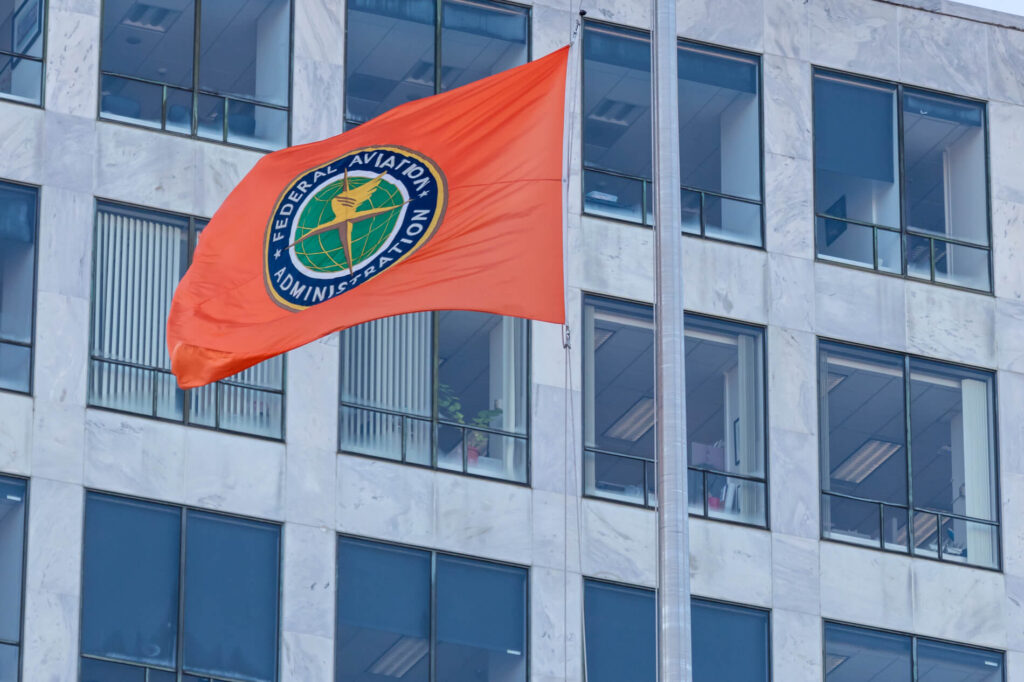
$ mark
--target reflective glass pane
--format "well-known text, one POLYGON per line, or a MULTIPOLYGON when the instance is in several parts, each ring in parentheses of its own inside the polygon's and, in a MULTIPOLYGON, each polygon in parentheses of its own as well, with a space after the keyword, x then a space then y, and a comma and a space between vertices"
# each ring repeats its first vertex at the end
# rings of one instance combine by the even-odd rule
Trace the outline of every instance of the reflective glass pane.
POLYGON ((711 237, 728 241, 757 246, 762 245, 762 220, 761 205, 709 195, 704 196, 704 206, 705 235, 711 237))
POLYGON ((0 182, 0 339, 31 344, 34 301, 36 225, 38 206, 38 189, 8 183, 0 182))
POLYGON ((165 129, 170 131, 188 135, 192 130, 193 100, 192 92, 173 88, 167 88, 166 98, 166 110, 165 129))
MULTIPOLYGON (((824 490, 900 505, 907 503, 907 468, 905 442, 904 374, 902 356, 827 343, 821 343, 822 360, 819 389, 822 393, 822 484, 824 490)), ((878 509, 874 513, 876 527, 871 531, 874 538, 878 537, 878 509)), ((857 525, 851 520, 840 523, 839 528, 853 528, 857 525)))
POLYGON ((684 233, 695 234, 700 234, 701 230, 701 197, 700 193, 683 189, 681 193, 682 229, 684 233))
POLYGON ((441 468, 456 471, 464 471, 464 428, 440 424, 437 428, 437 466, 441 468))
POLYGON ((28 392, 30 387, 31 361, 31 347, 9 344, 0 342, 0 389, 28 392))
POLYGON ((218 0, 200 3, 201 11, 200 22, 199 89, 223 95, 233 95, 282 106, 288 105, 290 30, 290 0, 218 0))
POLYGON ((931 268, 932 256, 931 252, 932 246, 932 240, 926 238, 908 234, 906 238, 907 250, 907 274, 912 277, 928 280, 932 277, 931 268))
POLYGON ((997 499, 995 492, 994 439, 992 409, 992 374, 913 358, 911 358, 911 405, 910 414, 914 505, 919 508, 936 510, 981 519, 992 520, 996 518, 997 499))
POLYGON ((41 104, 43 62, 32 59, 15 57, 8 55, 0 54, 0 97, 35 104, 41 104))
POLYGON ((435 31, 436 19, 435 0, 407 0, 382 2, 378 0, 351 0, 347 3, 346 78, 346 118, 356 123, 362 123, 400 104, 435 94, 435 31))
POLYGON ((651 149, 651 46, 646 33, 604 25, 584 23, 583 35, 583 162, 586 167, 608 170, 640 178, 651 178, 652 170, 651 149))
POLYGON ((584 314, 584 442, 586 447, 654 459, 654 394, 653 313, 649 306, 592 297, 586 297, 584 314))
POLYGON ((984 291, 991 291, 991 285, 989 271, 989 251, 987 250, 934 240, 935 276, 935 281, 942 282, 984 291))
POLYGON ((1002 653, 920 639, 917 643, 917 662, 918 682, 956 682, 969 680, 973 682, 1003 682, 1003 657, 1002 653))
POLYGON ((19 655, 19 647, 6 644, 0 644, 0 682, 18 682, 19 655))
POLYGON ((900 228, 900 203, 898 166, 896 99, 896 86, 825 72, 816 72, 814 76, 814 95, 815 212, 836 218, 900 228))
POLYGON ((197 110, 197 135, 202 138, 217 141, 224 141, 225 137, 224 122, 225 110, 225 99, 220 97, 199 94, 197 110))
POLYGON ((694 599, 692 603, 691 625, 693 658, 693 682, 714 682, 718 680, 733 680, 747 682, 766 682, 770 679, 769 652, 768 612, 759 610, 694 599))
POLYGON ((83 568, 82 626, 82 653, 171 667, 176 661, 181 513, 178 508, 88 492, 86 499, 83 568))
POLYGON ((184 391, 178 387, 176 379, 173 374, 160 372, 160 373, 153 372, 153 378, 155 383, 156 399, 155 415, 165 419, 182 420, 184 415, 184 391))
POLYGON ((526 482, 526 464, 527 444, 526 439, 466 429, 466 448, 467 472, 475 474, 504 480, 526 482))
POLYGON ((678 47, 679 108, 681 182, 684 186, 756 200, 761 198, 760 144, 759 61, 756 57, 703 45, 681 42, 678 47))
POLYGON ((586 213, 631 222, 642 223, 644 219, 644 182, 638 179, 623 177, 592 170, 584 170, 584 191, 583 208, 586 213))
POLYGON ((222 383, 219 392, 219 428, 273 438, 281 438, 283 413, 283 397, 280 393, 222 383))
POLYGON ((416 313, 380 319, 343 330, 340 334, 341 346, 340 384, 342 402, 369 407, 376 407, 423 417, 431 416, 433 387, 433 340, 432 313, 416 313))
POLYGON ((526 682, 528 654, 526 639, 527 573, 524 569, 447 556, 437 555, 436 602, 437 680, 502 680, 506 682, 526 682))
POLYGON ((193 57, 195 15, 194 0, 178 0, 172 3, 145 3, 134 0, 107 0, 103 3, 101 71, 140 78, 185 88, 191 88, 193 79, 193 57))
POLYGON ((998 568, 998 527, 996 526, 949 517, 941 517, 940 537, 943 560, 969 564, 991 568, 998 568))
POLYGON ((97 406, 152 416, 154 412, 154 383, 155 373, 152 369, 138 368, 94 359, 91 364, 89 405, 97 406))
POLYGON ((399 679, 410 682, 427 682, 429 675, 431 560, 430 553, 406 548, 341 537, 338 547, 336 682, 367 682, 378 679, 399 679))
POLYGON ((757 328, 688 314, 685 321, 686 346, 687 432, 690 465, 727 473, 739 473, 750 476, 764 477, 764 406, 763 331, 757 328))
POLYGON ((908 551, 908 510, 900 507, 884 506, 883 510, 884 518, 883 522, 884 548, 893 551, 908 551))
POLYGON ((402 416, 384 413, 371 410, 350 407, 342 405, 340 415, 340 447, 343 451, 376 456, 400 461, 402 454, 402 416))
POLYGON ((587 682, 620 682, 627 679, 633 682, 655 682, 657 678, 656 669, 655 595, 652 591, 615 585, 585 579, 584 587, 585 639, 587 674, 587 682))
POLYGON ((817 252, 820 258, 848 264, 874 268, 874 228, 818 216, 815 221, 817 252))
MULTIPOLYGON (((148 671, 148 678, 145 682, 177 682, 177 674, 173 672, 150 668, 148 671)), ((183 678, 183 682, 188 682, 191 676, 185 675, 183 678)))
MULTIPOLYGON (((0 606, 0 640, 11 642, 18 642, 20 638, 24 551, 26 498, 27 486, 24 480, 0 476, 0 606)), ((3 669, 3 665, 0 661, 0 673, 3 669)), ((16 649, 13 660, 17 661, 16 649)), ((0 650, 0 660, 4 652, 0 650)), ((4 679, 1 673, 0 679, 4 679)))
POLYGON ((712 518, 762 526, 766 524, 765 483, 758 481, 753 481, 710 473, 707 475, 708 517, 712 518))
POLYGON ((444 0, 442 10, 441 49, 442 66, 441 73, 441 91, 449 90, 527 62, 529 20, 528 9, 484 0, 444 0))
POLYGON ((914 553, 931 558, 938 558, 939 548, 939 517, 935 514, 925 512, 915 511, 913 515, 914 553))
POLYGON ((985 117, 983 104, 929 92, 918 91, 907 88, 903 95, 903 134, 906 198, 906 221, 908 228, 981 245, 988 245, 987 195, 985 147, 985 117))
POLYGON ((92 659, 82 657, 81 662, 81 682, 146 682, 146 668, 138 666, 120 664, 111 662, 92 659))
POLYGON ((688 510, 690 514, 704 515, 704 479, 705 477, 704 472, 690 469, 688 473, 688 510))
POLYGON ((185 580, 183 665, 192 672, 254 682, 269 682, 277 676, 279 564, 280 528, 274 525, 190 510, 187 514, 185 580))
POLYGON ((0 24, 3 28, 0 32, 0 51, 36 57, 41 57, 44 29, 44 2, 28 2, 16 0, 0 0, 0 24))
POLYGON ((646 460, 595 452, 585 451, 584 456, 584 466, 585 494, 636 504, 645 504, 644 492, 646 481, 645 465, 648 464, 646 460))
POLYGON ((470 426, 478 426, 525 434, 527 421, 526 348, 527 323, 521 319, 467 311, 443 311, 438 314, 439 334, 439 359, 438 415, 440 419, 470 426))
POLYGON ((884 680, 888 682, 912 682, 912 645, 910 637, 849 626, 825 623, 825 682, 863 682, 867 680, 884 680))
POLYGON ((217 394, 220 388, 220 382, 188 390, 189 408, 188 421, 192 424, 215 427, 217 423, 217 394))
POLYGON ((897 274, 902 273, 902 241, 900 232, 878 229, 875 233, 877 245, 877 268, 882 271, 897 274))
POLYGON ((154 128, 160 128, 162 124, 163 87, 159 85, 107 75, 103 75, 101 83, 101 116, 107 119, 127 122, 154 128))
POLYGON ((404 428, 405 460, 409 462, 429 466, 432 462, 432 436, 433 430, 430 422, 425 420, 404 417, 404 428))
POLYGON ((228 100, 228 142, 268 150, 282 149, 287 146, 288 134, 288 112, 285 110, 261 106, 235 100, 228 100))
POLYGON ((880 530, 880 504, 822 494, 822 525, 824 537, 865 546, 877 548, 881 546, 879 538, 880 530))

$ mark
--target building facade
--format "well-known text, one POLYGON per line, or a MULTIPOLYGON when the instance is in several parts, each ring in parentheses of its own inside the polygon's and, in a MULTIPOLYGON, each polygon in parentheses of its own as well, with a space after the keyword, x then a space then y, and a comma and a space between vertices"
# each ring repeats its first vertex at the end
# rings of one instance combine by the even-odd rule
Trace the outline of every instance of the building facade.
MULTIPOLYGON (((577 30, 579 2, 566 0, 0 0, 0 682, 492 680, 653 680, 656 544, 653 427, 650 9, 648 1, 588 0, 577 30), (579 75, 569 77, 567 328, 455 310, 393 318, 332 335, 209 387, 181 393, 170 376, 162 326, 170 296, 216 207, 265 151, 335 135, 407 100, 442 92, 566 45, 575 32, 582 48, 579 75)), ((678 32, 691 532, 695 680, 853 681, 1024 680, 1024 266, 1024 19, 943 0, 679 0, 678 32)))

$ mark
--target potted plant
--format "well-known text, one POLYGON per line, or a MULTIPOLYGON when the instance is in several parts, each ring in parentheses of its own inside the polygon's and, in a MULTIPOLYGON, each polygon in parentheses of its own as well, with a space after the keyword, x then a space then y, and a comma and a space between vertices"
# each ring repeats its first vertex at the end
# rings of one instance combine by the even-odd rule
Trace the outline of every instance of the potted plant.
MULTIPOLYGON (((465 415, 462 410, 462 402, 451 387, 444 383, 440 383, 438 402, 439 414, 444 418, 463 425, 487 428, 492 420, 504 412, 499 408, 487 409, 478 411, 468 424, 465 415)), ((469 429, 463 431, 465 440, 467 460, 468 464, 475 464, 481 455, 485 455, 487 447, 487 434, 476 430, 469 429)))

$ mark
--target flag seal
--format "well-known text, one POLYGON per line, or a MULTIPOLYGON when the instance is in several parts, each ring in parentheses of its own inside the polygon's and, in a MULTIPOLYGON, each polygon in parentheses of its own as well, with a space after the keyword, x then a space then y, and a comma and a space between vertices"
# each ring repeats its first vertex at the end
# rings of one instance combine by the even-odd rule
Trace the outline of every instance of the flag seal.
POLYGON ((426 244, 436 231, 444 214, 447 201, 447 180, 437 164, 423 154, 398 146, 364 147, 302 173, 283 191, 267 224, 264 254, 264 279, 268 293, 280 307, 298 312, 336 297, 384 272, 426 244))

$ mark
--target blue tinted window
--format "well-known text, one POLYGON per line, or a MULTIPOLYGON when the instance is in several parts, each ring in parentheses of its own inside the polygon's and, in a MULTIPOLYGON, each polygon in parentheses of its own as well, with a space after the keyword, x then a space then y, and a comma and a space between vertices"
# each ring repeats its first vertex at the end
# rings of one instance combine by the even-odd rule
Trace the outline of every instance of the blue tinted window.
POLYGON ((745 682, 766 681, 770 679, 769 662, 769 635, 768 612, 759 610, 694 599, 692 603, 691 625, 693 658, 693 682, 716 682, 720 680, 741 680, 745 682))
POLYGON ((42 79, 42 59, 45 30, 45 2, 28 2, 16 0, 0 0, 0 97, 35 104, 41 103, 42 79))
POLYGON ((656 664, 656 599, 652 591, 586 580, 584 589, 587 682, 619 682, 626 679, 635 682, 653 682, 657 679, 656 664))
POLYGON ((963 680, 974 682, 1001 682, 1003 678, 1003 657, 1002 653, 925 640, 917 640, 917 682, 951 682, 963 680))
POLYGON ((441 41, 442 49, 441 90, 449 90, 499 72, 526 63, 528 54, 529 9, 482 0, 444 0, 442 8, 442 22, 441 41))
POLYGON ((83 567, 82 653, 134 662, 171 666, 176 663, 180 529, 180 509, 173 507, 90 493, 86 501, 83 567))
POLYGON ((338 585, 336 682, 371 682, 381 675, 390 675, 408 682, 426 682, 429 678, 431 559, 429 552, 343 538, 338 545, 338 585))
POLYGON ((278 526, 189 510, 187 525, 183 665, 188 671, 238 679, 268 682, 276 678, 277 657, 279 530, 278 526))
POLYGON ((17 678, 22 609, 22 598, 27 484, 25 480, 0 476, 0 606, 0 680, 14 682, 17 678))
POLYGON ((0 181, 0 389, 28 392, 30 385, 34 305, 36 224, 38 205, 38 189, 0 181))

